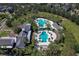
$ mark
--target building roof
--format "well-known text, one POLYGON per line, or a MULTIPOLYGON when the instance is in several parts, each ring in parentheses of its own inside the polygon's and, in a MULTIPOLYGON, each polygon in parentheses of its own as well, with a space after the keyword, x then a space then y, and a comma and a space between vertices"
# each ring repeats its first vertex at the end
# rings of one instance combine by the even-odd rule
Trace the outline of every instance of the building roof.
POLYGON ((28 33, 29 32, 21 31, 19 35, 19 37, 26 37, 28 33))
POLYGON ((12 6, 8 6, 6 9, 8 12, 13 13, 14 12, 14 8, 12 6))
POLYGON ((17 37, 16 46, 16 48, 24 48, 25 46, 25 45, 24 41, 22 37, 17 37))
POLYGON ((0 37, 0 46, 13 46, 14 42, 15 44, 15 39, 17 38, 13 37, 0 37))
POLYGON ((20 27, 23 29, 25 29, 20 32, 18 37, 0 37, 0 46, 12 46, 13 48, 14 43, 16 43, 16 47, 19 48, 24 48, 25 47, 24 38, 28 40, 29 43, 31 38, 30 35, 31 37, 31 25, 29 24, 24 24, 20 27))
POLYGON ((24 24, 21 26, 22 30, 21 32, 20 32, 16 42, 16 47, 19 48, 24 48, 25 46, 24 39, 25 37, 28 41, 29 43, 31 39, 30 35, 31 37, 31 24, 24 24))
POLYGON ((31 30, 31 24, 24 24, 20 27, 23 29, 25 30, 23 31, 29 32, 27 31, 31 30))
POLYGON ((56 23, 53 24, 53 25, 56 29, 60 29, 60 26, 56 23))
POLYGON ((0 5, 0 12, 9 11, 7 12, 13 13, 14 11, 14 10, 13 6, 6 6, 0 5))
POLYGON ((21 26, 22 30, 19 35, 21 37, 25 37, 29 40, 30 40, 31 32, 31 24, 23 24, 22 28, 21 26))
POLYGON ((5 10, 7 9, 2 6, 0 6, 0 12, 2 12, 7 11, 5 10))

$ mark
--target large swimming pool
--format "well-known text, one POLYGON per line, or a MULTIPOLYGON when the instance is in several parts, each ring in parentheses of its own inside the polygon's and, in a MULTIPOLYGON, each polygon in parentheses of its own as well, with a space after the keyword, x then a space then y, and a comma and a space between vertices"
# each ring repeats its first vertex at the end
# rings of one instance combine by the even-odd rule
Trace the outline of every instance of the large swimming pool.
POLYGON ((45 23, 46 25, 46 20, 43 18, 38 18, 37 22, 40 27, 44 27, 45 23))
POLYGON ((42 42, 47 42, 48 36, 48 35, 44 30, 40 35, 40 40, 41 38, 42 42))

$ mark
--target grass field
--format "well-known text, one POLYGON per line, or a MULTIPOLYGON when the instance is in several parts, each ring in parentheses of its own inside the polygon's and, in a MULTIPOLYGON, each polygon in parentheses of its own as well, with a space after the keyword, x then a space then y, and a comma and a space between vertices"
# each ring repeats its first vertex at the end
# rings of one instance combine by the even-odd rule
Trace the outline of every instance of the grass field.
POLYGON ((47 19, 51 20, 55 21, 54 20, 56 21, 57 19, 58 21, 61 20, 62 17, 55 15, 51 13, 43 12, 40 12, 36 13, 29 13, 25 16, 27 20, 28 19, 31 19, 32 16, 41 17, 47 18, 47 19))
POLYGON ((2 37, 8 36, 10 32, 8 31, 1 31, 0 34, 1 38, 2 37))
POLYGON ((77 41, 79 44, 79 26, 69 20, 64 20, 62 23, 63 27, 67 29, 66 30, 72 33, 74 37, 77 41))

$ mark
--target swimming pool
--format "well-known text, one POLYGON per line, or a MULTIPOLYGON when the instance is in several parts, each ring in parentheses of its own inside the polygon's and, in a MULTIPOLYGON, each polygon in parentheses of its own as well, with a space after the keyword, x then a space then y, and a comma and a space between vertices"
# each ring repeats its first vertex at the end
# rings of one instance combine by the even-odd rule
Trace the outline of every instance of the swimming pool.
POLYGON ((48 36, 48 35, 44 30, 40 35, 40 40, 41 38, 42 42, 47 42, 48 36))
POLYGON ((44 27, 45 23, 46 25, 46 20, 43 18, 39 18, 38 17, 37 22, 40 27, 44 27))

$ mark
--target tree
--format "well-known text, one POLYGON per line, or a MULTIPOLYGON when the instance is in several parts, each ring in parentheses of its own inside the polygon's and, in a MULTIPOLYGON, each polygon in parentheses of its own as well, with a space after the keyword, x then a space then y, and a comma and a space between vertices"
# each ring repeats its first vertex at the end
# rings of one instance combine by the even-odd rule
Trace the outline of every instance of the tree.
POLYGON ((48 50, 45 51, 47 56, 56 56, 61 54, 61 50, 60 49, 61 47, 59 45, 52 43, 48 46, 48 50))
POLYGON ((12 27, 12 24, 11 24, 13 20, 12 19, 8 19, 6 22, 6 24, 8 27, 12 27))
POLYGON ((0 48, 0 55, 4 55, 4 51, 0 48))
POLYGON ((76 49, 77 43, 74 39, 74 36, 72 35, 73 34, 65 30, 64 33, 65 34, 63 46, 61 51, 61 55, 65 56, 69 56, 76 55, 76 49))
POLYGON ((21 32, 21 28, 15 27, 14 30, 15 33, 19 34, 21 32))
POLYGON ((11 50, 11 55, 18 56, 23 56, 23 52, 24 54, 23 49, 15 48, 11 50))
POLYGON ((61 55, 66 56, 75 56, 76 54, 74 49, 73 49, 69 46, 68 45, 64 45, 63 49, 62 47, 61 55))

